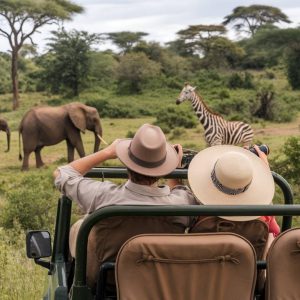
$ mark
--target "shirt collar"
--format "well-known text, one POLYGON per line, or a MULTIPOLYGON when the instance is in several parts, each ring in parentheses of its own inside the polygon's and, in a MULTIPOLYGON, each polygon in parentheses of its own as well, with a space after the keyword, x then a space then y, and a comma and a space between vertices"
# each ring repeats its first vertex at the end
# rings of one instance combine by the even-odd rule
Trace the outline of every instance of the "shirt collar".
POLYGON ((137 184, 133 182, 130 180, 128 180, 125 184, 125 188, 133 192, 141 195, 150 196, 167 196, 170 194, 170 190, 169 186, 165 185, 159 186, 150 186, 137 184))

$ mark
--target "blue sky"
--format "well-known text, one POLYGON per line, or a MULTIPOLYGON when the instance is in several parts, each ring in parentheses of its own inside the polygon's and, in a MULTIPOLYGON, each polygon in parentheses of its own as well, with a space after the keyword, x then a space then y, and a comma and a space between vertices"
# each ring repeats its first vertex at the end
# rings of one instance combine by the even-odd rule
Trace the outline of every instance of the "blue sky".
MULTIPOLYGON (((186 28, 188 25, 199 24, 217 24, 223 21, 224 16, 231 13, 234 8, 238 6, 247 6, 253 4, 261 4, 273 6, 280 8, 290 19, 294 23, 287 26, 300 26, 300 0, 266 0, 262 1, 240 0, 183 0, 82 0, 74 0, 72 1, 84 7, 85 11, 83 14, 74 16, 73 20, 64 24, 65 28, 70 29, 84 30, 93 33, 121 31, 143 31, 149 33, 147 40, 154 40, 163 43, 176 39, 176 31, 186 28)), ((33 36, 34 41, 38 44, 39 51, 43 51, 50 30, 54 30, 56 26, 46 26, 33 36)), ((8 44, 4 38, 0 36, 0 51, 5 51, 9 49, 8 44)), ((235 32, 229 30, 228 34, 230 38, 236 38, 235 32)), ((101 48, 107 48, 109 45, 102 45, 101 48)))

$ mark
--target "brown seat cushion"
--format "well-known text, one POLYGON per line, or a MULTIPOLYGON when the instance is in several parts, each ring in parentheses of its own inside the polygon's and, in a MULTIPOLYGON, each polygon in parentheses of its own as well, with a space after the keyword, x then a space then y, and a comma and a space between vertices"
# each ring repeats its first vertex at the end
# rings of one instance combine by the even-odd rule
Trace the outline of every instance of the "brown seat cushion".
POLYGON ((300 228, 295 228, 284 232, 274 240, 269 250, 267 257, 267 280, 266 299, 271 300, 300 300, 300 286, 299 282, 300 274, 300 228))
MULTIPOLYGON (((92 229, 88 238, 87 269, 87 284, 94 290, 99 270, 101 264, 106 261, 115 261, 117 254, 123 243, 133 236, 145 233, 183 233, 185 230, 185 226, 178 219, 178 217, 148 217, 128 216, 124 217, 112 217, 99 221, 92 229)), ((110 272, 108 283, 114 284, 114 273, 110 272)))
POLYGON ((256 257, 254 248, 247 240, 234 234, 214 233, 216 234, 206 233, 208 234, 162 235, 143 235, 135 237, 126 242, 120 250, 116 263, 116 274, 118 299, 123 300, 151 300, 155 299, 172 300, 242 300, 249 300, 253 298, 256 275, 256 257))

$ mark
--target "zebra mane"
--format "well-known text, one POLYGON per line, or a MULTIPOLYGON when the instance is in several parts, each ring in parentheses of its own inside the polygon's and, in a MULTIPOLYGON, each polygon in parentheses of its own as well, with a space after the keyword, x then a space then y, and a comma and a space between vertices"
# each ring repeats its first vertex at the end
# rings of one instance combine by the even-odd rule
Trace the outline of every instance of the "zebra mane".
POLYGON ((215 112, 210 109, 204 101, 203 97, 195 91, 194 91, 197 96, 198 96, 201 101, 203 105, 206 109, 208 112, 212 114, 220 117, 223 118, 220 114, 215 112))

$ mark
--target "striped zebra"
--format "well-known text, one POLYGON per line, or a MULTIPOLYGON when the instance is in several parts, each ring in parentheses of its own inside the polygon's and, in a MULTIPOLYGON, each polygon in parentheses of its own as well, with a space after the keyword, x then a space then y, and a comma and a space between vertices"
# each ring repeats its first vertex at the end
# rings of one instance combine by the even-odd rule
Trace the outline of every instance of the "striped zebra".
POLYGON ((190 100, 193 108, 200 122, 203 126, 205 131, 205 139, 208 145, 212 146, 224 144, 229 144, 233 145, 241 143, 245 146, 250 146, 253 136, 253 131, 250 125, 242 122, 236 121, 227 121, 220 115, 211 111, 204 102, 202 97, 198 95, 195 91, 196 88, 189 85, 190 84, 185 84, 175 104, 179 104, 186 100, 190 100))

